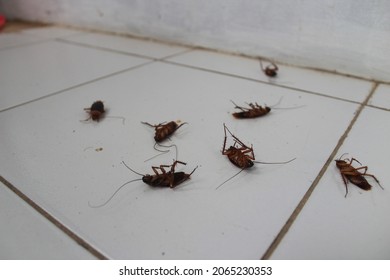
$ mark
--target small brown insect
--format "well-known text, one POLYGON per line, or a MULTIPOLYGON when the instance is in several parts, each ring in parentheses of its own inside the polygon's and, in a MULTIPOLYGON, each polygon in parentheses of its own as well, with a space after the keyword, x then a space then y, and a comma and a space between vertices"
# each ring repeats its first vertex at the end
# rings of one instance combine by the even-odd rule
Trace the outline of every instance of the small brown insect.
POLYGON ((154 138, 156 142, 161 142, 166 139, 170 136, 178 129, 183 125, 188 123, 185 122, 179 125, 176 122, 172 121, 167 123, 162 123, 155 125, 150 124, 146 122, 140 122, 144 124, 155 128, 155 134, 154 138))
MULTIPOLYGON (((89 115, 89 116, 86 120, 82 120, 85 122, 91 119, 98 122, 104 115, 106 112, 104 107, 104 103, 102 101, 98 100, 93 103, 90 108, 84 108, 84 109, 89 115)), ((122 123, 124 124, 125 120, 125 118, 117 116, 108 116, 108 118, 115 118, 122 119, 122 123)))
POLYGON ((224 140, 222 151, 222 155, 226 155, 231 162, 238 167, 242 169, 251 168, 254 164, 253 162, 255 159, 253 148, 252 144, 250 148, 247 146, 235 136, 234 136, 226 126, 224 123, 224 131, 225 135, 224 140), (232 136, 234 140, 234 144, 227 149, 226 148, 227 136, 226 131, 228 131, 231 136, 232 136))
POLYGON ((250 108, 247 108, 239 106, 232 101, 231 101, 235 106, 236 109, 240 109, 241 111, 242 112, 238 112, 232 113, 233 116, 238 119, 251 118, 255 118, 263 116, 268 114, 271 110, 271 108, 267 106, 263 107, 259 105, 256 102, 255 104, 251 103, 248 104, 250 108))
POLYGON ((104 105, 102 101, 98 100, 93 103, 90 108, 84 108, 84 109, 89 115, 89 117, 84 121, 87 121, 92 118, 93 121, 99 121, 105 112, 104 105))
POLYGON ((346 192, 345 197, 347 196, 348 192, 348 187, 347 185, 348 181, 360 188, 367 191, 371 189, 372 187, 364 177, 365 176, 369 176, 373 178, 377 182, 379 186, 383 189, 384 188, 380 185, 379 181, 374 175, 366 173, 368 168, 367 166, 363 166, 359 167, 356 168, 351 165, 355 161, 361 165, 361 164, 357 159, 353 158, 351 158, 348 163, 348 158, 347 160, 343 160, 340 158, 344 155, 342 155, 339 159, 335 160, 337 168, 339 169, 344 183, 346 188, 346 192), (364 172, 362 173, 358 170, 362 170, 363 168, 364 172))
POLYGON ((282 162, 265 162, 255 161, 255 157, 253 148, 253 144, 251 147, 246 146, 242 141, 232 134, 224 123, 224 131, 225 135, 224 140, 222 151, 222 155, 226 155, 232 164, 242 169, 240 171, 221 184, 215 189, 217 189, 231 179, 236 176, 245 169, 251 168, 255 163, 266 164, 283 164, 288 163, 296 159, 294 158, 288 161, 282 162), (226 130, 231 136, 234 140, 234 144, 228 148, 226 148, 227 136, 226 130))
POLYGON ((276 64, 272 63, 264 68, 262 62, 261 58, 260 61, 260 66, 263 72, 269 77, 276 77, 277 75, 278 68, 276 64))
POLYGON ((142 180, 146 184, 153 187, 165 187, 174 188, 184 182, 187 181, 197 168, 196 166, 192 172, 188 174, 184 172, 175 172, 175 168, 177 164, 181 164, 186 165, 186 163, 179 161, 175 160, 172 165, 161 165, 157 167, 152 166, 152 170, 154 171, 154 175, 144 174, 139 173, 130 168, 123 160, 122 163, 130 170, 138 175, 142 176, 142 178, 129 181, 124 184, 118 188, 108 200, 101 205, 93 206, 90 203, 89 206, 93 208, 98 208, 103 206, 107 204, 119 191, 121 189, 126 185, 133 182, 142 180), (166 172, 165 168, 170 168, 170 170, 166 172))
POLYGON ((305 106, 305 105, 290 107, 275 107, 282 102, 283 97, 281 97, 277 103, 271 106, 261 106, 257 104, 259 103, 252 104, 254 103, 248 103, 246 104, 250 107, 249 108, 241 107, 236 104, 231 100, 234 106, 235 104, 235 109, 239 109, 242 111, 240 112, 231 113, 235 118, 240 119, 256 118, 264 116, 271 112, 271 109, 280 109, 284 110, 300 108, 305 106))

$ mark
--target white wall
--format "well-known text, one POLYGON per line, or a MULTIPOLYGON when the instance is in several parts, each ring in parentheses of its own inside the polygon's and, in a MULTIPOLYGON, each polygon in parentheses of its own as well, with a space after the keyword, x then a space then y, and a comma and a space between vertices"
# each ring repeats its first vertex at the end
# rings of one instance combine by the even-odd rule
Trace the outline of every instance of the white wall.
POLYGON ((354 75, 390 82, 390 1, 385 0, 228 0, 35 0, 0 0, 0 11, 9 17, 27 20, 63 24, 119 32, 223 50, 254 56, 268 57, 285 63, 337 71, 354 75))

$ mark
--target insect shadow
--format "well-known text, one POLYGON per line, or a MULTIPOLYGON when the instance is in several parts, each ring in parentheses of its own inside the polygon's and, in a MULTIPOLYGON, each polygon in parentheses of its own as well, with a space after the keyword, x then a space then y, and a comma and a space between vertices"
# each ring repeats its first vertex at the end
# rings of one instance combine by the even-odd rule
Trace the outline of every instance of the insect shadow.
POLYGON ((285 164, 291 162, 297 158, 286 161, 280 162, 266 162, 256 161, 254 153, 253 146, 249 147, 243 143, 243 142, 234 135, 231 132, 224 123, 224 139, 222 151, 222 155, 226 155, 229 160, 232 163, 236 166, 241 169, 241 170, 229 178, 219 185, 216 189, 220 188, 223 185, 239 174, 244 170, 253 167, 254 163, 263 164, 285 164), (227 137, 227 131, 233 139, 234 142, 233 145, 226 149, 227 137))
POLYGON ((84 110, 88 113, 89 117, 87 119, 83 120, 80 121, 83 122, 88 122, 91 118, 93 122, 94 121, 99 122, 100 119, 105 118, 115 118, 122 119, 122 123, 124 124, 125 123, 125 119, 124 117, 114 116, 105 116, 106 112, 104 104, 101 100, 98 100, 93 103, 90 108, 84 108, 84 110))
POLYGON ((168 187, 172 189, 179 185, 188 180, 198 167, 198 166, 194 168, 192 172, 188 174, 184 172, 176 172, 175 169, 177 164, 187 165, 185 163, 180 161, 174 160, 173 165, 161 165, 158 167, 152 166, 152 169, 155 175, 144 174, 137 172, 132 169, 123 161, 122 162, 125 166, 127 168, 134 173, 142 176, 141 178, 128 181, 119 187, 103 204, 97 205, 91 205, 89 201, 88 203, 91 208, 99 208, 104 206, 108 204, 119 191, 125 186, 133 182, 140 181, 142 180, 144 183, 152 187, 168 187), (165 168, 170 168, 167 172, 165 168))
POLYGON ((351 165, 354 161, 362 165, 358 160, 354 158, 342 160, 341 158, 347 153, 344 153, 340 158, 335 160, 336 166, 339 170, 345 186, 346 190, 345 198, 347 197, 348 191, 348 181, 360 188, 367 191, 372 189, 372 187, 365 178, 364 176, 368 176, 373 178, 382 189, 384 189, 379 182, 379 181, 374 175, 366 173, 369 167, 365 166, 361 166, 356 168, 351 165), (359 171, 362 169, 363 173, 359 171))

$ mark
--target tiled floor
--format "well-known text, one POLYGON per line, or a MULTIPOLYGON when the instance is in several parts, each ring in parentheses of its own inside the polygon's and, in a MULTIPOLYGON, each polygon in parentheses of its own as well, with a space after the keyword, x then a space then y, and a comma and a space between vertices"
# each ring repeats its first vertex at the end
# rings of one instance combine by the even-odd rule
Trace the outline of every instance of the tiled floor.
MULTIPOLYGON (((0 259, 93 259, 98 258, 133 259, 390 259, 390 175, 388 168, 390 133, 390 86, 352 78, 280 65, 279 75, 274 80, 263 75, 257 60, 143 40, 55 27, 45 27, 0 34, 0 127, 1 135, 0 158, 0 223, 0 259), (149 187, 141 181, 132 182, 118 192, 105 206, 98 208, 91 207, 105 202, 123 183, 142 177, 126 169, 122 161, 141 174, 153 173, 151 166, 169 165, 176 156, 175 149, 148 160, 159 153, 154 149, 154 129, 140 123, 144 121, 154 124, 173 120, 187 121, 164 145, 176 145, 179 159, 188 165, 177 165, 177 171, 190 172, 198 166, 190 179, 174 189, 149 187), (288 164, 271 165, 257 164, 249 170, 245 170, 217 189, 221 183, 241 170, 221 154, 224 137, 223 122, 246 145, 252 144, 258 161, 275 162, 297 158, 288 164), (347 198, 341 176, 333 160, 345 153, 356 158, 380 180, 383 190, 369 177, 373 189, 367 192, 350 184, 347 198), (244 106, 250 102, 272 105, 277 104, 270 114, 262 118, 246 120, 234 119, 231 114, 236 111, 231 101, 244 106), (84 109, 97 100, 103 100, 107 110, 105 118, 98 122, 80 122, 88 117, 84 109)), ((229 137, 227 145, 233 145, 229 137)))

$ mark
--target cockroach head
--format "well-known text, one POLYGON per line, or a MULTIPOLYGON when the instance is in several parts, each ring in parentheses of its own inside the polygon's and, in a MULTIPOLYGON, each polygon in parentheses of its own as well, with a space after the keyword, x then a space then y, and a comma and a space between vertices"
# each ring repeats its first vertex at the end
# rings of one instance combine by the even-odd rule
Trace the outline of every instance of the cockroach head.
POLYGON ((346 166, 344 165, 348 164, 344 161, 346 160, 339 159, 336 159, 335 162, 336 162, 336 166, 340 169, 341 168, 346 166))
POLYGON ((335 160, 336 164, 337 167, 340 168, 344 166, 345 166, 346 162, 344 159, 342 159, 344 156, 348 154, 349 153, 345 153, 343 154, 342 154, 339 158, 335 160))
POLYGON ((142 177, 142 181, 147 184, 150 184, 153 178, 153 177, 154 176, 147 174, 142 177))

